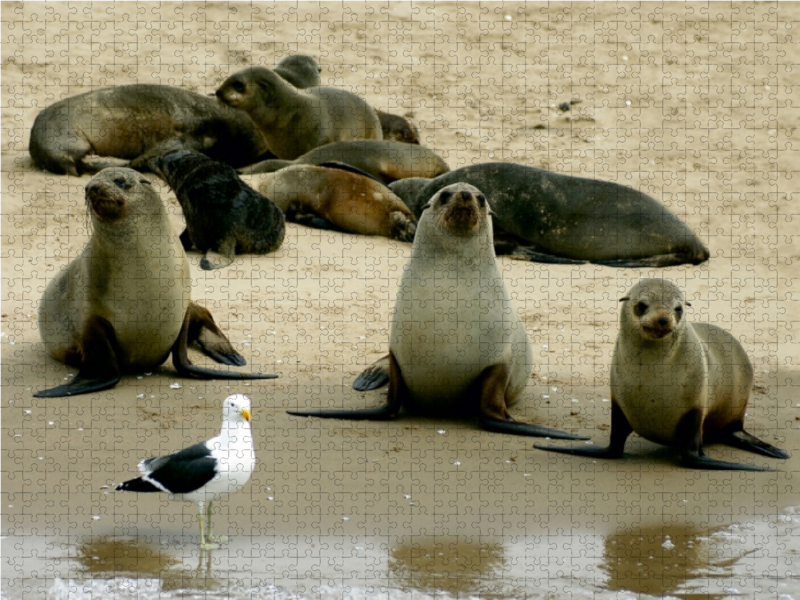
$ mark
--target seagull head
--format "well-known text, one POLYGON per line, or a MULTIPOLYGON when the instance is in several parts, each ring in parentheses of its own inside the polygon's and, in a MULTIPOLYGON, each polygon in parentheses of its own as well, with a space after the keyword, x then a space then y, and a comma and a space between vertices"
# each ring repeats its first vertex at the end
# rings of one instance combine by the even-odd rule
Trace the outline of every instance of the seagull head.
POLYGON ((223 403, 223 416, 224 420, 232 421, 236 421, 239 416, 249 423, 251 418, 250 408, 251 406, 251 401, 249 397, 243 394, 234 394, 226 398, 223 403))

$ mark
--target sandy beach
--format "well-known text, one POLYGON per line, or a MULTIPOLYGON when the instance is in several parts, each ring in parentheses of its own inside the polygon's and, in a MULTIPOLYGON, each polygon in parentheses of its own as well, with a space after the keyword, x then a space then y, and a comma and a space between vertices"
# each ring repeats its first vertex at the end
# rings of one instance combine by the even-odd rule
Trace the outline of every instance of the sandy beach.
MULTIPOLYGON (((526 3, 2 3, 2 12, 2 436, 2 598, 11 598, 663 598, 799 598, 800 473, 800 207, 796 184, 800 111, 793 96, 800 83, 795 41, 800 4, 526 3), (749 432, 793 455, 784 462, 715 444, 706 449, 712 458, 775 467, 768 473, 696 471, 679 466, 677 452, 632 435, 623 460, 597 460, 538 452, 530 438, 481 431, 476 420, 434 419, 405 414, 390 423, 308 419, 286 415, 289 408, 378 406, 387 389, 358 394, 350 385, 363 368, 387 352, 393 303, 410 244, 288 224, 284 246, 271 256, 241 256, 228 268, 205 272, 192 252, 193 299, 208 308, 253 371, 277 373, 277 380, 239 383, 179 379, 170 362, 149 374, 127 376, 112 390, 72 398, 34 399, 33 392, 58 385, 76 371, 46 356, 36 321, 45 285, 81 251, 90 235, 83 193, 89 178, 54 175, 34 167, 28 152, 29 131, 38 112, 59 99, 105 86, 148 82, 211 93, 230 74, 251 65, 273 66, 296 52, 317 58, 325 85, 345 87, 382 110, 408 116, 418 124, 423 142, 455 168, 476 162, 507 161, 628 185, 658 199, 697 233, 712 253, 706 264, 655 269, 621 269, 592 265, 550 265, 499 258, 500 267, 535 348, 535 369, 513 417, 607 441, 610 421, 609 366, 618 329, 619 298, 642 277, 668 278, 686 290, 690 320, 724 326, 743 344, 756 370, 756 384, 744 422, 749 432), (215 531, 231 538, 219 551, 198 552, 196 506, 155 495, 115 494, 113 485, 135 476, 137 461, 207 439, 219 431, 221 401, 232 391, 251 396, 257 467, 246 489, 215 506, 215 531)), ((183 227, 181 208, 167 186, 153 177, 177 232, 183 227)), ((191 360, 209 367, 213 362, 193 352, 191 360)))

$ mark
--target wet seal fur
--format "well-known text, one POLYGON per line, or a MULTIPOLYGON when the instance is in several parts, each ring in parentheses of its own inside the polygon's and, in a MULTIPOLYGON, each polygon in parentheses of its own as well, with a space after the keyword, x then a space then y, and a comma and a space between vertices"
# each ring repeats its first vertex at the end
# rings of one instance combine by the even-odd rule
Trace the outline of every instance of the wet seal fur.
POLYGON ((519 164, 498 162, 476 164, 451 171, 432 180, 408 178, 389 184, 391 188, 418 217, 428 198, 443 188, 461 180, 483 190, 493 207, 495 232, 495 249, 498 255, 539 262, 577 264, 586 262, 617 267, 661 267, 684 264, 700 264, 709 258, 709 252, 692 230, 662 204, 651 197, 631 188, 611 182, 563 175, 519 164))
POLYGON ((223 103, 247 113, 263 134, 271 151, 280 159, 293 160, 315 148, 333 142, 354 139, 382 139, 382 132, 379 119, 371 107, 361 98, 343 89, 328 87, 313 87, 302 90, 297 88, 273 71, 264 67, 251 67, 229 76, 215 93, 223 103))
POLYGON ((78 176, 84 173, 92 173, 109 164, 106 160, 97 164, 84 160, 89 154, 133 160, 167 141, 178 140, 184 148, 202 152, 212 158, 238 168, 254 163, 270 149, 258 128, 246 114, 224 105, 213 98, 180 88, 149 84, 134 84, 95 90, 59 101, 40 112, 32 127, 29 148, 32 159, 37 166, 54 173, 78 176))
POLYGON ((242 170, 243 174, 270 173, 294 164, 309 164, 318 165, 330 162, 337 162, 351 165, 374 176, 387 184, 396 180, 410 177, 433 178, 449 171, 449 167, 440 156, 430 149, 417 145, 387 140, 354 140, 338 142, 316 148, 292 161, 274 160, 263 161, 242 170))
POLYGON ((218 328, 209 311, 190 301, 191 284, 190 267, 177 236, 172 230, 161 199, 151 183, 136 171, 125 168, 108 168, 95 175, 86 186, 86 200, 91 213, 93 233, 82 253, 54 278, 46 288, 39 309, 39 330, 48 355, 80 370, 70 383, 36 393, 34 397, 58 397, 100 391, 114 386, 124 373, 152 370, 164 362, 170 353, 179 375, 207 379, 265 379, 276 375, 256 375, 219 371, 197 367, 189 361, 187 349, 191 343, 215 361, 238 367, 246 363, 218 328))
POLYGON ((378 235, 406 242, 413 241, 416 229, 416 220, 407 206, 383 184, 367 175, 355 172, 346 165, 336 168, 311 165, 295 165, 272 173, 255 175, 250 180, 259 191, 273 201, 286 215, 287 220, 303 224, 365 235, 378 235))
POLYGON ((285 231, 285 219, 282 211, 271 201, 245 183, 230 166, 210 159, 201 153, 175 148, 174 150, 148 160, 147 167, 166 181, 180 202, 186 223, 186 229, 180 237, 184 250, 189 250, 195 247, 204 254, 199 266, 206 270, 229 266, 238 254, 266 254, 277 250, 283 242, 285 231), (221 262, 211 263, 208 252, 215 252, 225 258, 221 262))
POLYGON ((633 431, 651 441, 676 448, 681 452, 681 463, 689 468, 731 470, 767 471, 772 469, 710 459, 703 453, 703 442, 710 440, 775 458, 789 458, 787 453, 756 438, 744 430, 745 410, 753 387, 754 375, 752 365, 738 340, 728 332, 713 324, 689 322, 684 314, 684 306, 690 306, 677 286, 670 282, 658 279, 645 279, 636 284, 621 301, 620 327, 611 367, 611 391, 612 413, 610 443, 607 448, 588 446, 572 448, 534 446, 539 449, 591 457, 618 458, 622 456, 627 438, 633 431))
POLYGON ((487 430, 533 436, 545 436, 569 439, 586 439, 553 429, 514 421, 507 410, 524 391, 532 369, 533 351, 525 328, 513 304, 494 255, 489 203, 476 187, 460 183, 446 187, 431 198, 420 219, 410 258, 404 270, 395 305, 390 337, 390 353, 358 378, 368 377, 376 388, 385 381, 388 366, 389 395, 387 404, 381 408, 354 410, 290 411, 292 415, 335 418, 381 420, 396 418, 402 406, 426 413, 439 414, 477 406, 482 427, 487 430))

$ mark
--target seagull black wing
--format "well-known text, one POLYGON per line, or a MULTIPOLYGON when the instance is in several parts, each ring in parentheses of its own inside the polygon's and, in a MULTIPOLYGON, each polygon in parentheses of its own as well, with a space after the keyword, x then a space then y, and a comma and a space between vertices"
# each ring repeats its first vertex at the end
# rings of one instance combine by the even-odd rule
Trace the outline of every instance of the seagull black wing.
POLYGON ((125 491, 146 492, 165 492, 175 494, 188 493, 198 490, 214 478, 217 474, 217 460, 213 458, 205 442, 194 445, 168 456, 151 458, 143 461, 140 468, 147 472, 140 477, 120 484, 116 489, 125 491))

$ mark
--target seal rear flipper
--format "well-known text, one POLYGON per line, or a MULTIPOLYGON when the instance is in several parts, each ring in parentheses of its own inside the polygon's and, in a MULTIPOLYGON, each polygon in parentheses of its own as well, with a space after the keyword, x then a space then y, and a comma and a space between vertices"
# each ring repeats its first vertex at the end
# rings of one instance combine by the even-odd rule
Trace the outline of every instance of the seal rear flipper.
POLYGON ((92 316, 85 325, 82 339, 83 349, 83 356, 78 374, 73 380, 66 384, 35 393, 34 397, 48 398, 69 396, 100 391, 113 387, 120 381, 121 375, 117 355, 117 349, 118 345, 113 327, 109 321, 99 316, 92 316))
POLYGON ((250 374, 221 371, 199 367, 192 364, 188 357, 188 345, 195 343, 200 351, 219 363, 234 366, 242 366, 246 364, 245 360, 233 347, 216 325, 209 311, 191 301, 185 315, 184 322, 178 337, 172 349, 173 364, 180 375, 205 379, 268 379, 277 378, 277 375, 263 374, 250 374))
POLYGON ((235 259, 235 242, 231 243, 227 243, 219 248, 218 251, 208 250, 200 261, 200 268, 204 270, 212 270, 226 267, 233 263, 235 259))
POLYGON ((612 403, 611 428, 609 447, 592 446, 572 447, 545 446, 534 444, 534 448, 542 450, 575 455, 591 457, 615 459, 623 456, 625 443, 633 430, 629 422, 622 411, 616 403, 612 403))
POLYGON ((786 452, 761 440, 741 429, 733 431, 727 431, 720 435, 715 437, 715 441, 734 447, 748 451, 779 459, 787 459, 791 456, 786 452))
POLYGON ((386 355, 365 369, 356 379, 353 383, 353 388, 359 391, 368 391, 377 389, 389 383, 390 355, 386 355))
POLYGON ((751 465, 716 460, 706 457, 703 452, 701 436, 703 421, 703 413, 698 409, 688 411, 682 418, 675 433, 676 439, 683 441, 680 448, 681 454, 681 463, 688 468, 715 470, 769 471, 775 471, 768 467, 759 467, 751 465))
POLYGON ((334 409, 311 411, 287 411, 288 414, 296 416, 310 416, 322 418, 334 418, 358 420, 391 420, 397 417, 404 401, 408 396, 408 390, 396 361, 391 353, 386 357, 382 358, 371 366, 368 370, 379 365, 381 371, 388 362, 389 389, 387 402, 384 406, 375 408, 346 410, 334 409))
POLYGON ((480 424, 483 429, 490 431, 537 437, 549 437, 559 439, 587 440, 588 438, 549 428, 515 421, 508 412, 505 396, 510 379, 510 372, 507 363, 500 363, 486 368, 481 374, 480 381, 480 424))

